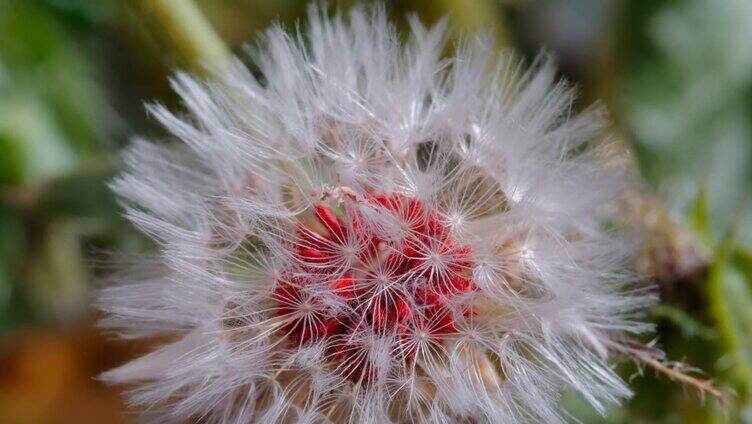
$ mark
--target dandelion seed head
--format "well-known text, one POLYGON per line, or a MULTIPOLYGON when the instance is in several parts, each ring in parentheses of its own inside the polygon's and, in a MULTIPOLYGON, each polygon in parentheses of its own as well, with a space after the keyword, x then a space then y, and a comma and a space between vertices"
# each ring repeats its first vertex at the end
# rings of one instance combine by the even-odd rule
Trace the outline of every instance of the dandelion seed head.
POLYGON ((610 368, 606 341, 649 329, 634 317, 651 299, 631 289, 632 278, 623 266, 632 246, 609 227, 611 202, 625 189, 624 171, 601 159, 607 150, 599 139, 603 113, 596 109, 571 114, 572 90, 554 79, 552 61, 543 55, 527 68, 509 54, 495 55, 490 41, 482 36, 472 38, 448 58, 441 57, 446 41, 444 23, 428 28, 412 18, 410 38, 402 42, 380 8, 355 8, 349 15, 329 17, 313 7, 308 30, 294 35, 273 27, 251 55, 263 82, 238 62, 208 82, 180 73, 172 81, 188 112, 179 116, 158 105, 149 111, 177 140, 169 144, 137 140, 125 154, 127 170, 111 184, 122 200, 128 220, 156 241, 160 249, 113 274, 98 303, 107 314, 100 325, 128 338, 165 336, 174 342, 103 375, 109 382, 133 385, 129 400, 168 422, 198 419, 213 422, 561 422, 557 401, 563 389, 577 390, 598 410, 631 394, 610 368))

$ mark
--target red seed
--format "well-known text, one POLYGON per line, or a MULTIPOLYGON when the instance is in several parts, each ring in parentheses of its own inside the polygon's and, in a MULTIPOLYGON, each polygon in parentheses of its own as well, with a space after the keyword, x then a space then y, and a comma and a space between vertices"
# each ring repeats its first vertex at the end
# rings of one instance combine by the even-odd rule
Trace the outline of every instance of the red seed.
POLYGON ((450 278, 448 287, 451 291, 452 294, 457 294, 465 292, 469 290, 473 281, 469 278, 459 275, 455 275, 450 278))
POLYGON ((323 323, 323 334, 328 336, 329 335, 337 334, 341 328, 341 324, 337 318, 330 318, 323 323))
POLYGON ((346 229, 344 225, 342 225, 339 219, 330 208, 321 204, 319 204, 314 207, 316 216, 321 223, 328 229, 333 239, 339 241, 344 241, 346 237, 346 229))
POLYGON ((405 299, 399 298, 396 302, 396 308, 399 322, 403 322, 405 320, 411 315, 411 311, 410 307, 408 303, 405 299))
POLYGON ((298 230, 299 238, 299 244, 304 246, 319 250, 325 250, 330 246, 332 242, 315 232, 303 226, 299 226, 298 230))
MULTIPOLYGON (((306 300, 316 305, 318 309, 299 319, 294 319, 303 300, 302 286, 310 283, 279 280, 273 296, 276 301, 276 314, 292 319, 282 329, 291 341, 299 343, 323 337, 330 341, 329 350, 341 363, 339 370, 354 380, 368 377, 374 372, 362 356, 364 347, 350 337, 362 325, 368 326, 370 331, 383 332, 394 331, 401 338, 415 337, 417 331, 425 332, 433 343, 441 343, 446 335, 456 332, 456 320, 444 301, 477 288, 469 271, 473 264, 470 246, 460 244, 450 233, 437 212, 429 209, 419 200, 398 194, 386 195, 368 192, 365 197, 369 203, 365 206, 394 216, 409 225, 409 230, 403 239, 397 240, 377 236, 360 213, 358 207, 346 208, 344 219, 337 216, 330 207, 322 204, 314 206, 315 217, 328 231, 328 235, 322 235, 302 225, 298 229, 298 241, 291 246, 303 264, 302 271, 313 275, 311 283, 317 287, 327 287, 351 307, 351 312, 335 313, 314 297, 306 300), (354 264, 360 271, 350 270, 333 278, 331 274, 341 247, 350 233, 357 242, 357 254, 361 264, 354 264), (387 275, 390 283, 387 288, 371 274, 356 284, 353 274, 375 266, 387 275), (438 272, 426 264, 428 247, 442 256, 442 271, 438 272)), ((473 316, 471 305, 456 305, 465 317, 473 316)), ((414 354, 414 348, 408 348, 407 355, 414 354)), ((301 270, 289 270, 292 275, 301 270)))
POLYGON ((424 216, 424 209, 422 203, 416 199, 407 199, 403 204, 401 214, 404 219, 408 222, 412 224, 414 229, 418 229, 425 223, 424 216))
POLYGON ((388 318, 387 313, 384 307, 378 302, 376 302, 371 313, 372 315, 373 328, 378 331, 386 328, 388 324, 388 318))
POLYGON ((323 252, 319 250, 302 246, 299 246, 297 250, 298 250, 298 255, 303 261, 311 263, 320 264, 330 262, 332 258, 330 254, 323 252))
POLYGON ((337 295, 346 299, 351 299, 355 297, 356 293, 354 287, 355 283, 351 275, 347 274, 346 275, 332 282, 331 287, 337 295))
POLYGON ((425 305, 433 306, 441 304, 441 298, 439 294, 432 290, 426 288, 420 287, 415 290, 415 299, 418 304, 425 305))

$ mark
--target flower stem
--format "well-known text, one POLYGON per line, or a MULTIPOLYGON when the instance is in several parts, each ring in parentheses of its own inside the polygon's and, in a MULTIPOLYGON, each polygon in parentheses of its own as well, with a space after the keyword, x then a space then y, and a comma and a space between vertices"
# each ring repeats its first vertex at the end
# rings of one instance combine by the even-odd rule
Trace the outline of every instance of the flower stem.
POLYGON ((170 40, 183 61, 195 71, 206 74, 210 69, 221 68, 229 63, 231 55, 229 50, 193 0, 136 0, 136 3, 144 14, 152 19, 159 28, 170 40))

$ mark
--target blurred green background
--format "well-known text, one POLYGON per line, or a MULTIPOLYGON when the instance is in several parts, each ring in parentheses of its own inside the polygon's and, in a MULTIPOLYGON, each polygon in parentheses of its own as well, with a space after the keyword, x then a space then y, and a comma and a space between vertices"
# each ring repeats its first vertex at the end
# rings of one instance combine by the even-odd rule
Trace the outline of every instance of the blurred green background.
MULTIPOLYGON (((100 385, 93 376, 146 348, 102 339, 93 327, 96 315, 87 305, 108 251, 147 249, 148 243, 120 218, 118 204, 105 185, 121 167, 117 154, 133 135, 162 136, 163 132, 144 114, 143 101, 158 101, 180 107, 166 80, 179 67, 201 71, 200 62, 225 60, 227 49, 242 56, 243 46, 256 40, 259 31, 276 20, 290 27, 305 20, 306 1, 298 0, 29 0, 0 0, 0 401, 0 423, 132 422, 116 391, 100 385)), ((631 377, 638 396, 624 406, 612 408, 606 418, 598 416, 573 395, 565 395, 562 406, 581 422, 650 422, 752 422, 752 180, 752 0, 394 0, 385 2, 387 9, 404 29, 404 14, 415 12, 428 24, 447 14, 455 39, 483 27, 494 32, 499 48, 513 48, 532 59, 543 47, 557 57, 562 76, 575 83, 582 95, 581 107, 599 99, 609 107, 615 136, 629 152, 645 183, 624 207, 624 223, 644 239, 633 266, 657 283, 663 300, 648 316, 657 324, 657 341, 673 360, 685 360, 732 393, 726 406, 685 387, 630 364, 622 366, 624 377, 631 377)), ((344 8, 355 2, 334 2, 344 8)))

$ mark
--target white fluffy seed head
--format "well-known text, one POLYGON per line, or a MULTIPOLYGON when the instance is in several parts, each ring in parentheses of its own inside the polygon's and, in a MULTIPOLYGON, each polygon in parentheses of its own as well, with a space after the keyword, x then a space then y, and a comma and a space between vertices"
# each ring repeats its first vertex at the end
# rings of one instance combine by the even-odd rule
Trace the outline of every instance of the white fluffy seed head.
POLYGON ((625 173, 608 159, 611 151, 599 138, 604 114, 598 107, 571 115, 572 90, 556 80, 550 60, 543 55, 527 70, 508 55, 495 55, 487 38, 472 38, 447 60, 440 56, 446 44, 443 23, 429 29, 411 19, 411 36, 402 44, 381 9, 356 9, 346 17, 327 18, 313 7, 308 31, 293 36, 273 27, 253 55, 262 79, 238 64, 205 82, 180 73, 172 81, 188 112, 179 118, 158 104, 149 110, 178 141, 168 145, 137 139, 124 156, 128 170, 112 184, 132 222, 160 245, 157 252, 113 275, 113 285, 101 291, 99 306, 108 314, 101 324, 125 337, 169 336, 176 340, 150 354, 106 373, 105 380, 134 386, 129 399, 163 421, 199 419, 222 423, 265 422, 559 422, 557 399, 563 389, 574 389, 599 410, 631 393, 608 365, 608 340, 648 329, 634 318, 650 298, 632 288, 624 264, 632 246, 611 228, 610 202, 625 188, 625 173))

